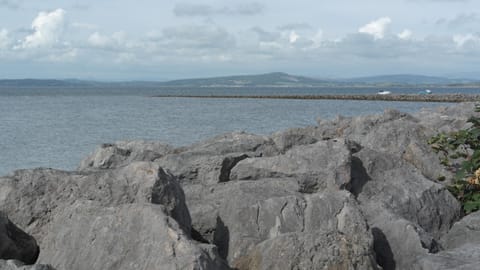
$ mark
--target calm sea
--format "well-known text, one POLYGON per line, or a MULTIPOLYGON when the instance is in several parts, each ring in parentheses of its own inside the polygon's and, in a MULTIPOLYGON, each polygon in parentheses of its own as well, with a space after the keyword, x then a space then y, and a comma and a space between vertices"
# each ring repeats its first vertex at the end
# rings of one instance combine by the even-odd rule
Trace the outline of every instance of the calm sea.
MULTIPOLYGON (((47 167, 70 170, 75 169, 81 159, 94 150, 96 146, 102 143, 123 140, 156 140, 177 146, 189 144, 222 133, 234 131, 244 131, 259 134, 266 134, 292 127, 315 125, 318 117, 328 119, 340 114, 348 116, 383 112, 387 108, 393 108, 412 113, 424 107, 442 106, 447 104, 435 103, 389 102, 373 101, 293 100, 237 99, 152 98, 153 95, 170 94, 179 94, 178 90, 134 89, 0 89, 0 176, 21 168, 47 167)), ((241 90, 246 95, 258 94, 262 95, 277 94, 376 93, 376 89, 345 89, 332 90, 324 89, 263 89, 241 90)), ((184 89, 179 93, 189 95, 210 94, 240 94, 234 89, 184 89)), ((480 93, 479 89, 462 89, 454 92, 467 93, 480 93)), ((433 89, 436 93, 445 92, 445 89, 433 89)), ((417 93, 419 89, 411 89, 405 92, 417 93)))

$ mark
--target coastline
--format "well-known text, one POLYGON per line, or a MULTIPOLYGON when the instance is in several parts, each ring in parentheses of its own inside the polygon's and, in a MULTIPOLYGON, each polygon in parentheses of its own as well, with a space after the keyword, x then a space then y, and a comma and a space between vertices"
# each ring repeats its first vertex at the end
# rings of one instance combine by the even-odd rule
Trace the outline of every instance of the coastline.
POLYGON ((329 95, 156 95, 151 97, 162 98, 206 98, 229 99, 286 99, 309 100, 355 100, 388 101, 422 102, 448 102, 452 103, 480 101, 480 94, 476 95, 466 94, 436 94, 430 95, 408 94, 378 95, 380 94, 354 95, 338 95, 333 94, 329 95))

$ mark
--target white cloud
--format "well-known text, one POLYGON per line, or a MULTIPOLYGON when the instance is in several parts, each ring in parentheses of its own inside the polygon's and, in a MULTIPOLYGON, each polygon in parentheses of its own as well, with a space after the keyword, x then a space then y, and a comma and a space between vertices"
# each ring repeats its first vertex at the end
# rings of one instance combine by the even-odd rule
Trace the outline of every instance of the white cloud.
POLYGON ((323 31, 320 29, 312 36, 310 40, 311 40, 313 44, 312 45, 313 48, 317 48, 321 47, 323 40, 323 31))
POLYGON ((26 36, 20 47, 23 48, 32 48, 49 47, 59 42, 59 39, 63 32, 65 24, 65 11, 62 9, 56 9, 55 11, 49 12, 40 12, 36 18, 33 21, 31 26, 34 32, 30 35, 26 36))
POLYGON ((298 39, 300 37, 295 31, 291 31, 289 35, 289 42, 291 43, 295 43, 298 39))
POLYGON ((110 38, 106 36, 102 35, 97 32, 95 32, 89 36, 88 41, 89 44, 95 47, 105 47, 109 45, 110 43, 110 38))
POLYGON ((409 40, 412 36, 413 34, 411 30, 407 29, 406 29, 401 32, 402 33, 397 34, 397 37, 402 40, 409 40))
POLYGON ((458 34, 453 36, 453 40, 457 47, 458 48, 464 47, 467 43, 472 42, 480 42, 480 36, 474 35, 470 33, 468 34, 458 34))
POLYGON ((91 46, 99 48, 105 48, 116 49, 132 47, 131 41, 127 40, 126 34, 123 32, 116 32, 108 36, 109 35, 103 35, 97 32, 92 33, 88 38, 88 42, 91 46))
POLYGON ((382 39, 388 26, 392 21, 389 17, 383 17, 371 22, 360 28, 359 28, 358 32, 367 34, 371 35, 376 39, 382 39))
POLYGON ((8 46, 10 42, 10 40, 8 36, 8 31, 5 29, 1 29, 0 32, 0 49, 6 49, 8 46))

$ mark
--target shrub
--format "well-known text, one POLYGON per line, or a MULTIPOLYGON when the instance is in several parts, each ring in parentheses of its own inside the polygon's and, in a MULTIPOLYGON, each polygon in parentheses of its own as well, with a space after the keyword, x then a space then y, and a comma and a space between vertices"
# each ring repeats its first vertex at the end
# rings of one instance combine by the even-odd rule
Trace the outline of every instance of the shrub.
MULTIPOLYGON (((469 128, 446 134, 441 133, 431 138, 428 142, 435 151, 441 154, 440 163, 455 173, 455 178, 452 184, 448 188, 450 192, 456 196, 458 200, 462 203, 463 209, 467 214, 475 211, 480 210, 480 117, 472 117, 467 121, 472 124, 469 128), (461 160, 461 162, 453 162, 457 160, 461 160)), ((480 105, 476 105, 475 111, 480 113, 480 105)))

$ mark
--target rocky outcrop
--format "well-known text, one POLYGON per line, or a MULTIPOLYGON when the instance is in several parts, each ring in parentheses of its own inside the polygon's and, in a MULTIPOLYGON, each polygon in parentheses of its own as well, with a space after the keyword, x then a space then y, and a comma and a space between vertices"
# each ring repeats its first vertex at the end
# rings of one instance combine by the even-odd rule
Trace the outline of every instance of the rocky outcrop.
POLYGON ((448 233, 441 239, 441 244, 446 249, 438 253, 422 257, 417 257, 417 261, 415 266, 417 269, 428 270, 441 269, 439 270, 449 269, 476 270, 480 264, 480 238, 479 234, 480 230, 480 212, 476 212, 455 223, 454 225, 448 233))
POLYGON ((19 170, 10 177, 0 178, 0 192, 3 198, 0 202, 1 209, 7 212, 12 219, 34 236, 41 241, 45 232, 44 227, 52 218, 54 210, 79 199, 85 199, 98 201, 104 206, 111 206, 129 203, 152 203, 164 205, 171 216, 177 220, 188 234, 190 230, 190 218, 184 202, 183 191, 173 176, 167 173, 156 164, 145 162, 134 162, 125 167, 113 170, 105 170, 86 173, 68 172, 49 169, 19 170))
POLYGON ((326 141, 322 141, 309 145, 302 145, 294 147, 285 153, 277 156, 252 158, 240 161, 231 171, 231 179, 236 180, 254 180, 263 178, 282 177, 294 177, 301 180, 305 192, 311 193, 328 188, 342 188, 348 184, 351 178, 350 171, 351 154, 344 140, 338 139, 333 139, 326 141))
POLYGON ((81 171, 92 169, 107 169, 116 168, 127 165, 132 162, 137 161, 152 161, 165 155, 173 150, 173 147, 159 142, 137 141, 121 141, 113 144, 103 144, 96 149, 92 154, 81 161, 78 169, 81 171))
MULTIPOLYGON (((249 269, 426 269, 476 269, 480 252, 478 233, 479 215, 475 214, 459 220, 462 216, 459 204, 437 178, 450 174, 438 162, 438 156, 430 148, 426 141, 439 130, 447 131, 464 127, 474 105, 462 104, 457 107, 425 111, 412 115, 392 110, 380 115, 318 120, 318 126, 291 129, 265 136, 242 133, 225 134, 188 146, 176 148, 155 142, 123 142, 103 145, 81 163, 78 171, 68 172, 49 169, 20 170, 0 179, 0 209, 16 224, 34 237, 40 246, 40 263, 50 264, 59 269, 249 269)), ((17 257, 0 257, 0 269, 50 269, 48 265, 21 265, 17 257)), ((0 242, 1 250, 20 250, 13 240, 0 242)), ((36 260, 26 258, 24 262, 31 264, 36 260)))

